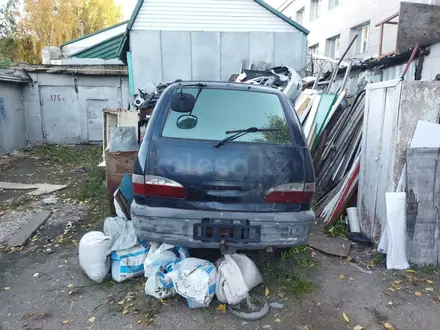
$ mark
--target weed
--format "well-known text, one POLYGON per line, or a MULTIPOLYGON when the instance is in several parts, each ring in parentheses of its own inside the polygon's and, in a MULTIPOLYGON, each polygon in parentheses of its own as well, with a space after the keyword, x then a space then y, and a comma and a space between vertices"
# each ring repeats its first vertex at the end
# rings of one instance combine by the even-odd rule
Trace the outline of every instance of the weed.
POLYGON ((306 247, 297 247, 281 253, 278 258, 277 256, 261 251, 253 258, 261 272, 265 282, 271 285, 275 285, 279 288, 285 288, 285 291, 293 295, 300 295, 310 293, 315 290, 315 285, 309 280, 304 280, 295 270, 299 267, 301 268, 312 267, 316 265, 315 261, 311 262, 311 250, 306 247), (301 266, 302 262, 306 267, 301 266))
POLYGON ((348 227, 343 218, 341 216, 336 222, 336 223, 330 226, 326 226, 326 229, 329 234, 334 237, 340 236, 344 237, 346 236, 348 231, 348 227))
POLYGON ((428 275, 433 275, 440 276, 440 268, 432 265, 429 265, 425 266, 421 266, 417 268, 417 272, 421 274, 428 275))
POLYGON ((386 259, 385 255, 380 253, 376 253, 372 259, 371 262, 374 267, 375 267, 382 264, 386 261, 386 259))
POLYGON ((101 147, 95 146, 73 146, 51 145, 45 145, 43 146, 34 148, 30 152, 31 155, 41 158, 42 160, 50 165, 61 165, 68 169, 72 169, 76 167, 84 167, 93 166, 98 159, 103 156, 101 147))
POLYGON ((316 260, 314 260, 311 254, 312 250, 310 247, 306 246, 301 246, 297 247, 294 247, 286 251, 282 252, 281 253, 281 259, 284 260, 292 260, 295 264, 297 266, 301 268, 310 268, 315 266, 316 264, 316 260))
POLYGON ((80 201, 101 200, 107 196, 107 193, 105 183, 105 172, 102 168, 94 167, 88 172, 85 181, 78 189, 74 197, 80 201))

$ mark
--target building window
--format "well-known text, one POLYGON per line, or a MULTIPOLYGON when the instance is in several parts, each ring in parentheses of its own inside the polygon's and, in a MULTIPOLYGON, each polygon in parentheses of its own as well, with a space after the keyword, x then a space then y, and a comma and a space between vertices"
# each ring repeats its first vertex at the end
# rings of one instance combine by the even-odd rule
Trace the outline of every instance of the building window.
POLYGON ((335 36, 326 40, 326 45, 325 54, 327 57, 334 58, 338 58, 339 56, 340 36, 341 35, 336 35, 338 36, 335 36))
POLYGON ((303 24, 304 22, 304 13, 305 9, 303 6, 301 9, 296 12, 296 22, 300 24, 303 24))
POLYGON ((319 43, 316 44, 309 47, 309 53, 314 54, 318 54, 319 47, 319 43))
POLYGON ((329 10, 334 8, 339 5, 339 0, 329 0, 328 7, 329 10))
POLYGON ((321 10, 322 0, 311 0, 310 7, 310 21, 316 20, 321 14, 321 10))
POLYGON ((354 28, 352 29, 354 33, 351 35, 358 35, 358 36, 355 43, 355 54, 361 54, 366 53, 368 52, 369 40, 369 23, 370 25, 369 21, 368 23, 362 25, 354 28))

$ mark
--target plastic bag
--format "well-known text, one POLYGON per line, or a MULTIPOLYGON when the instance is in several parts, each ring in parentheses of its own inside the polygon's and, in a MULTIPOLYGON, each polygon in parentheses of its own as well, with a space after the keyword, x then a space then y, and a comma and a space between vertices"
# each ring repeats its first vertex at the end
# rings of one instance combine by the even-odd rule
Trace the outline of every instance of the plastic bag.
POLYGON ((165 273, 162 272, 158 272, 154 275, 149 277, 146 283, 145 288, 145 293, 158 299, 163 299, 167 298, 176 294, 176 289, 175 291, 174 285, 171 279, 167 278, 165 273))
POLYGON ((110 259, 107 256, 107 251, 110 245, 110 237, 105 236, 103 232, 90 232, 83 236, 79 244, 79 260, 81 268, 92 281, 101 282, 106 278, 109 273, 111 265, 110 259))
POLYGON ((188 250, 181 247, 176 247, 170 244, 150 243, 151 245, 150 250, 144 263, 144 275, 148 278, 154 275, 159 271, 161 271, 168 267, 168 266, 186 258, 189 256, 188 250))
POLYGON ((122 282, 128 279, 134 278, 140 276, 144 273, 144 262, 150 249, 148 249, 142 246, 136 246, 136 247, 124 250, 116 251, 112 252, 111 256, 112 262, 112 278, 118 282, 122 282))
POLYGON ((110 237, 111 239, 109 248, 106 255, 110 255, 113 251, 117 251, 129 249, 138 245, 138 241, 132 221, 127 221, 126 219, 119 217, 110 217, 105 220, 104 225, 104 231, 105 235, 110 237))
POLYGON ((179 262, 172 266, 169 273, 165 275, 165 279, 167 280, 171 279, 178 294, 187 299, 188 305, 191 308, 201 308, 209 306, 215 294, 217 279, 217 270, 214 264, 205 260, 194 258, 188 258, 179 262))
POLYGON ((234 305, 239 303, 247 297, 250 290, 251 290, 263 282, 263 277, 253 261, 245 255, 241 254, 234 254, 232 255, 225 255, 225 257, 220 259, 215 263, 218 267, 218 281, 216 289, 216 295, 218 300, 223 303, 228 303, 234 305))

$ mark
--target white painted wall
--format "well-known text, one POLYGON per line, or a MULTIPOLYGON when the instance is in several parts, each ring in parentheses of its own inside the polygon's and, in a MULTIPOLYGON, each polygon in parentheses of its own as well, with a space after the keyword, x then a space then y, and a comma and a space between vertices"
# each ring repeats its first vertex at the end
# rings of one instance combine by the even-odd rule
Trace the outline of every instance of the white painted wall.
POLYGON ((264 8, 253 0, 146 0, 138 15, 132 31, 147 30, 178 31, 204 31, 227 32, 251 32, 256 31, 279 32, 292 32, 293 27, 269 11, 264 8))
POLYGON ((423 66, 422 75, 422 80, 435 80, 436 76, 436 75, 440 74, 440 43, 437 43, 429 47, 430 51, 429 55, 425 57, 423 66))
MULTIPOLYGON (((339 5, 329 10, 328 6, 329 0, 322 0, 321 11, 321 16, 310 23, 310 0, 295 0, 283 13, 294 20, 296 19, 296 12, 304 7, 305 9, 303 25, 312 32, 308 35, 308 44, 309 46, 319 43, 319 54, 324 55, 326 42, 327 39, 340 34, 340 55, 346 49, 352 36, 350 32, 350 29, 366 22, 370 22, 370 31, 368 52, 358 56, 364 59, 369 58, 378 54, 379 48, 380 28, 374 25, 399 11, 401 0, 339 0, 339 5)), ((382 53, 386 53, 395 49, 397 34, 397 30, 396 26, 388 25, 385 28, 383 49, 382 53)), ((405 0, 408 2, 440 5, 440 0, 405 0)), ((285 0, 268 0, 267 2, 277 9, 285 0)))

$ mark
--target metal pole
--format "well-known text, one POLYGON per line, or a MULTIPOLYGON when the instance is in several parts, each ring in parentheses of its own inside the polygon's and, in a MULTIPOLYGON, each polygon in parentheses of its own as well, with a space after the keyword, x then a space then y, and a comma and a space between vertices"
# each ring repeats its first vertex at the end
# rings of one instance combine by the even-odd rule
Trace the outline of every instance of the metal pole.
POLYGON ((407 72, 415 57, 419 49, 419 43, 417 43, 415 47, 407 64, 400 78, 401 81, 403 81, 407 72))
POLYGON ((316 79, 312 88, 314 90, 316 90, 318 86, 318 84, 321 78, 323 70, 323 66, 320 66, 317 74, 316 79))
POLYGON ((346 71, 340 90, 342 92, 344 90, 348 80, 348 78, 350 74, 352 67, 353 63, 350 61, 346 70, 346 71))
POLYGON ((356 34, 351 41, 341 57, 336 67, 333 72, 328 86, 326 92, 329 93, 332 85, 335 79, 341 63, 354 43, 358 36, 358 34, 356 34))

